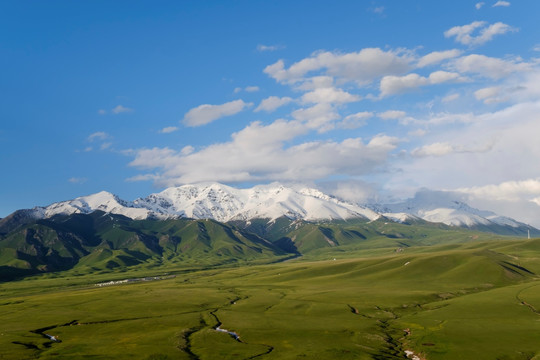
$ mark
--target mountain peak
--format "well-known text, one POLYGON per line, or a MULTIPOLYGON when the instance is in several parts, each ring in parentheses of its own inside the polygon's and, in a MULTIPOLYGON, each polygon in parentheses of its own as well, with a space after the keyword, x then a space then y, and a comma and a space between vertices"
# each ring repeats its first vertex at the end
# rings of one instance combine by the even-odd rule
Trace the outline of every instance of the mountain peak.
POLYGON ((482 211, 469 206, 454 194, 448 192, 424 190, 418 192, 412 199, 396 204, 363 206, 335 198, 313 188, 297 186, 290 187, 279 183, 264 184, 245 189, 240 189, 213 182, 208 182, 171 187, 132 202, 125 201, 110 192, 104 191, 30 210, 24 215, 33 218, 48 218, 59 214, 88 213, 98 210, 110 213, 123 215, 136 220, 149 218, 164 219, 182 217, 200 219, 213 219, 220 222, 226 222, 234 220, 249 221, 253 219, 265 219, 271 222, 283 216, 293 220, 317 221, 322 220, 345 220, 355 218, 374 220, 383 216, 398 222, 405 222, 412 219, 443 223, 448 225, 492 230, 500 233, 504 228, 511 233, 526 233, 527 225, 489 211, 482 211))

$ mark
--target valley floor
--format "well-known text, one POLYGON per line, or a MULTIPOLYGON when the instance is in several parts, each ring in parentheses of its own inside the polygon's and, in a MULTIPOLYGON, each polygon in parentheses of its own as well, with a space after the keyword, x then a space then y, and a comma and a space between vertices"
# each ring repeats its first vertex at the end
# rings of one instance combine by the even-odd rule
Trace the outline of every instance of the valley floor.
POLYGON ((322 254, 280 263, 187 271, 167 269, 168 276, 156 281, 144 281, 114 284, 98 287, 97 283, 165 274, 134 271, 76 276, 72 273, 44 275, 0 284, 0 359, 54 358, 59 359, 91 358, 142 359, 406 359, 408 354, 423 359, 540 359, 540 282, 536 274, 540 273, 540 240, 486 242, 410 248, 397 252, 392 248, 346 254, 347 258, 322 254))

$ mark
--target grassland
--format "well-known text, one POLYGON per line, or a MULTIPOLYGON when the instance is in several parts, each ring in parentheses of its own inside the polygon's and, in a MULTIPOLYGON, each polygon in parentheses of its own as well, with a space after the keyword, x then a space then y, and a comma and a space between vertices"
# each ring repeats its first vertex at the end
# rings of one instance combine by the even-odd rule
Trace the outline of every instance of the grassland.
POLYGON ((406 359, 405 349, 427 359, 540 359, 540 283, 536 274, 540 274, 540 240, 480 240, 427 246, 421 245, 398 248, 393 241, 388 246, 363 244, 364 248, 335 248, 319 250, 295 259, 279 263, 231 265, 209 268, 172 264, 158 268, 132 267, 87 275, 74 271, 46 274, 0 284, 0 359, 77 359, 81 358, 160 359, 406 359), (174 278, 98 287, 94 284, 112 280, 160 275, 175 274, 174 278), (218 326, 239 335, 239 339, 214 329, 218 326), (54 342, 44 334, 52 335, 61 342, 54 342))

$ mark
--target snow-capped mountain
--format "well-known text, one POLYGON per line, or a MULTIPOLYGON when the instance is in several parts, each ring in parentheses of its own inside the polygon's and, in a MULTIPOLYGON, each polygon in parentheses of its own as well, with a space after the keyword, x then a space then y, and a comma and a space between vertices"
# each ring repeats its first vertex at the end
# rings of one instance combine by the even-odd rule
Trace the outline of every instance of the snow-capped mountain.
POLYGON ((49 218, 55 215, 62 214, 67 215, 77 213, 82 213, 84 214, 99 210, 110 213, 123 215, 133 219, 147 219, 151 214, 148 209, 137 207, 132 203, 123 200, 115 195, 105 191, 103 191, 95 194, 76 198, 76 199, 54 203, 45 207, 36 207, 31 210, 33 216, 37 218, 49 218))
POLYGON ((375 207, 376 210, 385 216, 396 221, 402 222, 413 219, 422 219, 426 221, 446 224, 452 226, 468 227, 497 225, 517 228, 527 225, 510 218, 498 215, 493 212, 480 210, 471 207, 457 198, 454 194, 450 192, 423 190, 416 193, 415 197, 403 202, 395 204, 389 204, 375 207))
POLYGON ((426 190, 418 192, 415 197, 404 202, 395 204, 365 206, 332 197, 312 188, 297 188, 287 187, 277 183, 256 186, 248 189, 239 189, 216 183, 204 183, 169 188, 162 191, 134 201, 125 201, 110 193, 103 192, 28 210, 21 216, 37 219, 48 218, 59 214, 90 213, 97 210, 122 215, 137 220, 150 218, 157 219, 179 218, 212 219, 222 222, 237 220, 267 219, 272 221, 281 217, 286 217, 292 220, 343 220, 359 218, 371 221, 383 217, 398 222, 421 220, 455 226, 491 231, 503 234, 526 233, 530 229, 536 233, 536 229, 512 219, 498 215, 492 212, 475 209, 462 202, 452 193, 426 190))
POLYGON ((53 204, 45 207, 37 207, 31 210, 34 218, 46 218, 59 214, 88 213, 97 210, 123 215, 133 219, 155 218, 160 219, 183 217, 202 219, 212 219, 222 222, 260 218, 272 220, 285 216, 293 220, 341 220, 355 218, 378 219, 379 214, 365 207, 345 202, 324 194, 318 190, 309 188, 293 189, 279 184, 261 185, 248 189, 238 189, 216 183, 207 183, 169 188, 159 193, 130 202, 122 200, 116 196, 107 192, 103 192, 53 204))

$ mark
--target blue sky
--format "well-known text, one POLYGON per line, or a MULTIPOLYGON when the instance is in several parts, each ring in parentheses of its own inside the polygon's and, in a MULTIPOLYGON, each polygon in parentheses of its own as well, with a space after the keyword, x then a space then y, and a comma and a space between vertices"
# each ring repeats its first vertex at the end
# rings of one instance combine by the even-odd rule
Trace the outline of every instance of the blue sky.
POLYGON ((217 181, 240 187, 273 181, 307 183, 334 194, 362 202, 394 199, 411 196, 420 188, 451 191, 474 206, 495 211, 540 226, 540 110, 540 3, 536 1, 370 1, 163 1, 158 3, 147 1, 5 1, 0 3, 0 62, 2 69, 0 108, 0 164, 2 171, 0 194, 0 218, 17 209, 43 205, 105 190, 131 201, 170 186, 203 181, 217 181))

